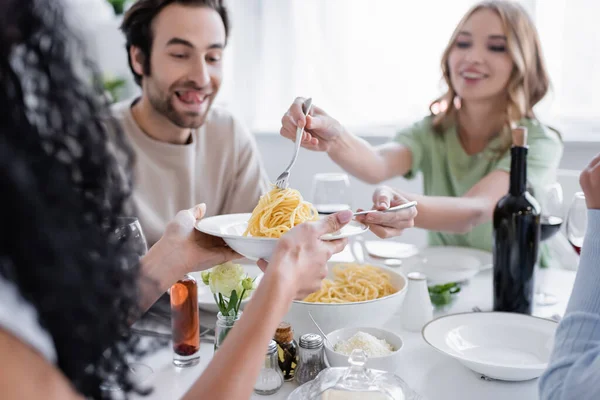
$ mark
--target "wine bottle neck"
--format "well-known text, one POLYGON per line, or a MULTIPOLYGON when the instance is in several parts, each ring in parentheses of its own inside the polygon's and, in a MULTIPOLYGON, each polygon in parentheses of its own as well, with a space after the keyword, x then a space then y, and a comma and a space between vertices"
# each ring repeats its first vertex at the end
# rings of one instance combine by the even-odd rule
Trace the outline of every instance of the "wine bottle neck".
POLYGON ((526 192, 527 180, 527 153, 528 151, 526 147, 515 147, 517 146, 511 148, 511 160, 510 183, 510 188, 509 193, 514 196, 522 195, 526 192))

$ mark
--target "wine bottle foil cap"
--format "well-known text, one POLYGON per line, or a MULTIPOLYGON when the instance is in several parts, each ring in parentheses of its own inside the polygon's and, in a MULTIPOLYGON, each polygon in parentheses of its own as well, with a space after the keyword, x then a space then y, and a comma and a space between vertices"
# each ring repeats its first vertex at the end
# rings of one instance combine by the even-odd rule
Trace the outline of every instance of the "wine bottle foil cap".
POLYGON ((527 128, 523 126, 517 126, 519 127, 515 127, 512 131, 512 135, 513 145, 517 147, 527 147, 527 128))

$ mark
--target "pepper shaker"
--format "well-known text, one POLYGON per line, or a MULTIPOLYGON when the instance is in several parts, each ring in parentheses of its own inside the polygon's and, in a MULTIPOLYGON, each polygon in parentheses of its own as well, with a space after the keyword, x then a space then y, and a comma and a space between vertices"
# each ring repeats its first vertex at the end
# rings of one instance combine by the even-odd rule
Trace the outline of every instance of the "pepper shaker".
POLYGON ((301 385, 316 378, 319 373, 326 368, 324 357, 323 338, 317 334, 310 333, 301 336, 299 344, 299 359, 295 374, 297 383, 301 385))
POLYGON ((401 313, 401 320, 403 328, 409 331, 420 331, 426 323, 433 319, 433 307, 429 295, 426 276, 422 273, 418 272, 412 272, 407 275, 408 279, 408 286, 406 296, 403 303, 401 313))

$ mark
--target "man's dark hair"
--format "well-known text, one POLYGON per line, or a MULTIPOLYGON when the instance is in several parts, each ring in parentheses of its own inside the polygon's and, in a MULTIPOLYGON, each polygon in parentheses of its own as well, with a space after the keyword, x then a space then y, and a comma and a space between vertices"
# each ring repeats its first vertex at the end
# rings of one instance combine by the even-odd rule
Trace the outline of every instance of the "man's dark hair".
POLYGON ((230 23, 227 9, 224 0, 138 0, 127 12, 124 17, 121 28, 126 38, 126 48, 130 68, 134 76, 136 83, 141 86, 142 76, 136 73, 133 67, 129 53, 132 46, 138 47, 141 51, 143 55, 143 71, 144 75, 150 75, 150 59, 153 40, 152 23, 156 16, 166 7, 172 4, 178 4, 192 6, 205 7, 213 9, 219 14, 223 22, 227 39, 230 29, 230 23))

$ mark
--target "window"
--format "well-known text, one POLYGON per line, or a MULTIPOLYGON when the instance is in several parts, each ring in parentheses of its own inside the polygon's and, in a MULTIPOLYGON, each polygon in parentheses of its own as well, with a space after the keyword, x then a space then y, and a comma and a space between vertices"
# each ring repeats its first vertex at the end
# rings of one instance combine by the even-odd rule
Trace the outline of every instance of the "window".
MULTIPOLYGON (((256 131, 275 132, 279 130, 281 116, 296 96, 312 96, 315 102, 346 125, 365 133, 370 127, 390 127, 406 124, 427 114, 429 103, 442 92, 443 86, 440 79, 440 57, 455 26, 475 0, 440 0, 418 1, 382 0, 232 0, 233 25, 231 45, 228 50, 225 80, 220 100, 232 108, 256 131)), ((536 110, 543 121, 558 127, 566 138, 592 133, 600 134, 600 34, 596 28, 595 18, 600 14, 600 3, 592 0, 520 0, 536 22, 554 88, 536 110)))

